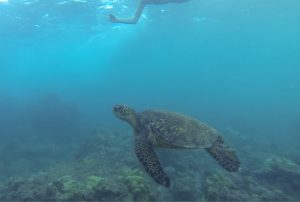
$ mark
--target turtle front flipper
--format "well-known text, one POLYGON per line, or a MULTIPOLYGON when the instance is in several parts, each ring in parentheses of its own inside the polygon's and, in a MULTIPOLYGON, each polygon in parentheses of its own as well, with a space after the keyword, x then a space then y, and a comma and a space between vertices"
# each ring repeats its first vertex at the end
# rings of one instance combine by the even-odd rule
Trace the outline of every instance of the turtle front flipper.
POLYGON ((170 187, 170 180, 166 173, 164 172, 162 167, 156 154, 155 153, 152 143, 148 140, 146 136, 138 134, 135 138, 135 152, 139 160, 142 164, 144 167, 146 171, 157 183, 166 187, 170 187))
POLYGON ((219 136, 217 140, 215 141, 211 147, 206 149, 209 154, 218 161, 221 166, 225 169, 230 172, 234 172, 238 171, 240 164, 240 162, 236 155, 234 151, 227 146, 225 146, 222 137, 219 136))

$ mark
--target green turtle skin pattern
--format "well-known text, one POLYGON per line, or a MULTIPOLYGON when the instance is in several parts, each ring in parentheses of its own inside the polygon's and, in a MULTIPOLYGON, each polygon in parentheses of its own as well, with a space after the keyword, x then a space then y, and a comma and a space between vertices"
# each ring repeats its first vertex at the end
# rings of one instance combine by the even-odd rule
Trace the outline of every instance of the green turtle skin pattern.
POLYGON ((211 147, 220 135, 216 130, 197 120, 187 116, 182 115, 177 113, 165 111, 149 110, 142 112, 137 115, 141 126, 148 126, 154 135, 151 139, 156 147, 177 148, 206 148, 211 147))
POLYGON ((160 162, 159 161, 157 156, 154 151, 154 149, 152 143, 148 141, 147 137, 145 136, 140 135, 135 137, 135 152, 140 162, 141 162, 144 167, 146 171, 157 183, 166 187, 170 187, 170 180, 166 173, 164 172, 160 162))
POLYGON ((234 151, 227 146, 224 146, 224 142, 222 138, 223 137, 219 137, 215 143, 209 148, 206 148, 207 152, 214 158, 216 159, 221 166, 225 169, 230 172, 237 172, 240 166, 240 162, 236 155, 234 151))

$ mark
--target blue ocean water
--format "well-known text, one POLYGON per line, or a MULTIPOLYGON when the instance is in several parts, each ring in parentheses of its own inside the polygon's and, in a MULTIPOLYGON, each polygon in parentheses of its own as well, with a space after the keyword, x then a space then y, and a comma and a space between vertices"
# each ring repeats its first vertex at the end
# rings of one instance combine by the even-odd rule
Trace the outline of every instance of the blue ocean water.
MULTIPOLYGON (((59 143, 66 148, 75 147, 98 127, 127 134, 132 132, 130 128, 112 115, 112 107, 118 103, 126 104, 139 111, 147 109, 165 109, 189 115, 201 120, 221 131, 234 131, 239 135, 227 137, 237 149, 241 141, 253 156, 267 148, 271 156, 281 156, 293 160, 300 157, 299 135, 300 91, 300 2, 296 0, 225 0, 192 0, 181 4, 151 5, 146 7, 140 20, 136 25, 112 24, 107 17, 110 12, 123 17, 130 16, 134 13, 138 1, 114 0, 0 0, 0 138, 1 156, 9 155, 6 148, 17 151, 19 147, 32 148, 59 143)), ((16 176, 21 165, 14 165, 13 172, 4 173, 5 167, 16 156, 0 163, 1 178, 16 176)), ((38 170, 27 169, 33 173, 38 170)), ((250 160, 245 157, 242 161, 250 160)))

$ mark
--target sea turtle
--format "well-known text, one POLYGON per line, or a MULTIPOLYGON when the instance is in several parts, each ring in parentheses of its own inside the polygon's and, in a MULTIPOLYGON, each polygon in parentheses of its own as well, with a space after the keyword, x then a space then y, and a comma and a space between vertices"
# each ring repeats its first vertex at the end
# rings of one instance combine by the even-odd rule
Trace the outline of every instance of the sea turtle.
POLYGON ((164 171, 156 154, 155 153, 154 148, 172 148, 181 149, 205 148, 208 153, 219 162, 219 164, 229 172, 235 172, 239 170, 240 162, 234 151, 227 146, 225 146, 221 135, 218 131, 195 119, 178 113, 166 111, 154 110, 148 110, 138 113, 126 105, 115 105, 113 108, 113 113, 119 118, 128 123, 133 127, 135 134, 135 153, 147 172, 157 183, 166 187, 170 187, 170 180, 168 176, 164 171))

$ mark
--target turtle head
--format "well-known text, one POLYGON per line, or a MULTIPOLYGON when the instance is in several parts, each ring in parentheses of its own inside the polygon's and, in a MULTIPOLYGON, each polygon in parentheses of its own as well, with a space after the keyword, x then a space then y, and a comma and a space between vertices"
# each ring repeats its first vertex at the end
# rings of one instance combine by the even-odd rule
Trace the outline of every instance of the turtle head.
POLYGON ((119 118, 124 121, 128 122, 131 126, 135 127, 136 125, 136 112, 134 110, 127 106, 122 104, 118 104, 113 107, 113 113, 119 118))

